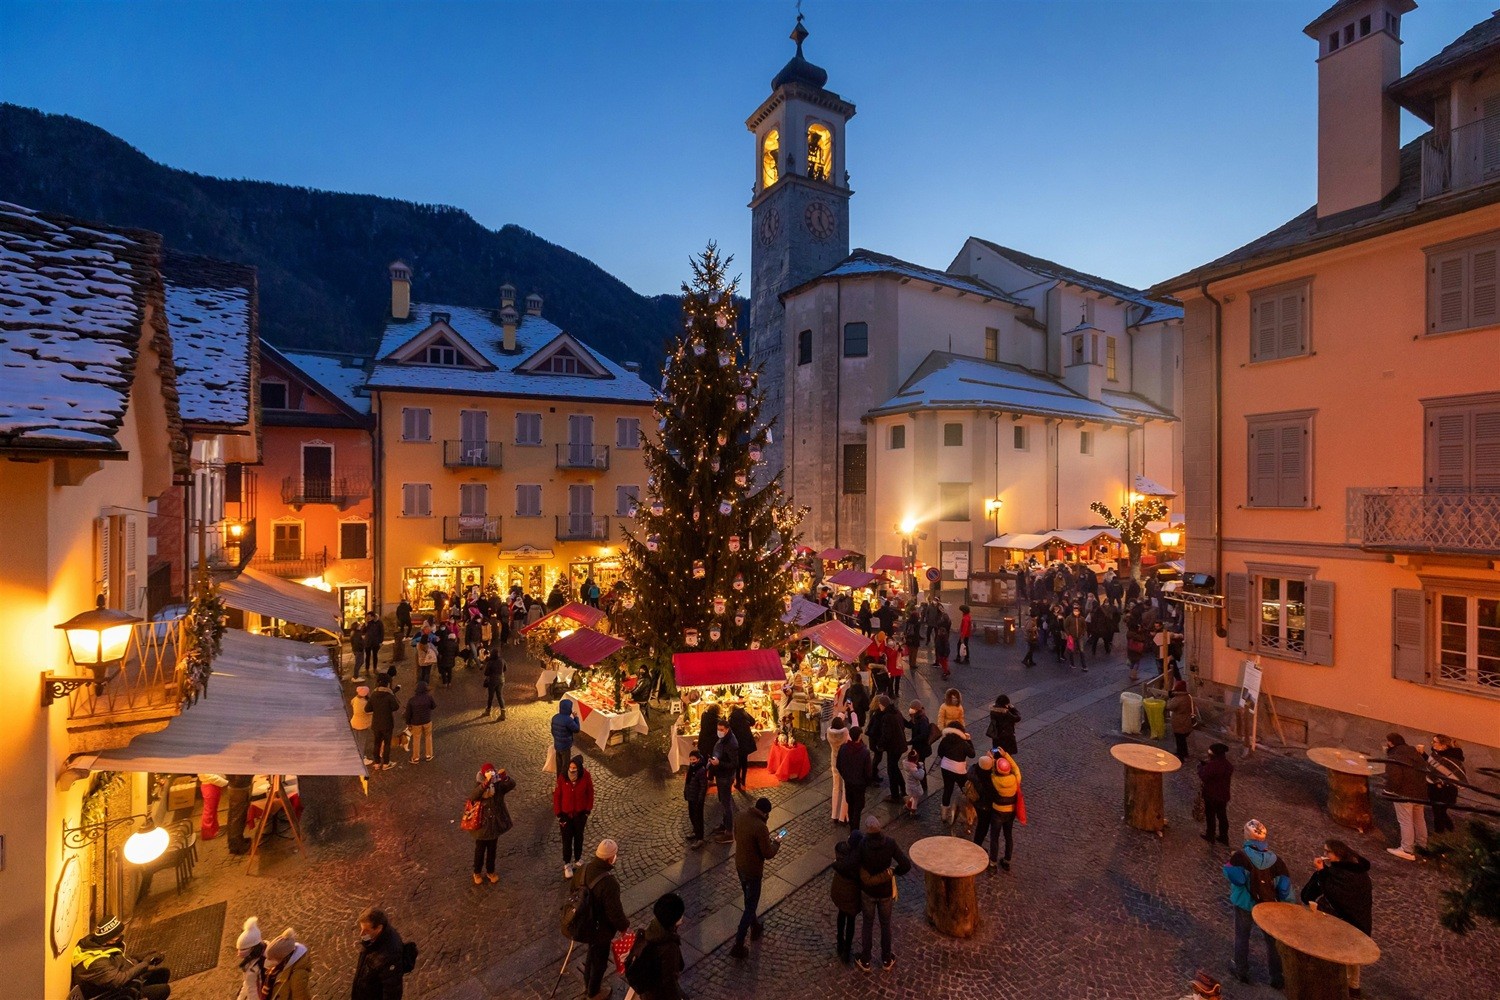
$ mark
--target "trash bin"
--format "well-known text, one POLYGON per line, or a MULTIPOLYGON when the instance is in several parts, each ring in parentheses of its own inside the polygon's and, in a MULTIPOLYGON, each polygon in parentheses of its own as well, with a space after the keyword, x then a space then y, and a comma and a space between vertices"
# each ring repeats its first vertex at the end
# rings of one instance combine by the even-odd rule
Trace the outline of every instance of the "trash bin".
POLYGON ((1164 737, 1166 732, 1165 709, 1166 703, 1162 698, 1144 698, 1142 704, 1148 722, 1152 739, 1160 739, 1164 737))
POLYGON ((1139 734, 1142 726, 1142 696, 1132 691, 1125 691, 1120 694, 1121 710, 1121 728, 1123 733, 1130 734, 1139 734))
POLYGON ((1004 643, 1007 645, 1014 645, 1016 640, 1016 618, 1009 616, 1003 617, 1003 629, 1004 643))
POLYGON ((986 644, 994 645, 1000 643, 1000 631, 999 627, 992 625, 985 625, 983 628, 983 639, 986 644))

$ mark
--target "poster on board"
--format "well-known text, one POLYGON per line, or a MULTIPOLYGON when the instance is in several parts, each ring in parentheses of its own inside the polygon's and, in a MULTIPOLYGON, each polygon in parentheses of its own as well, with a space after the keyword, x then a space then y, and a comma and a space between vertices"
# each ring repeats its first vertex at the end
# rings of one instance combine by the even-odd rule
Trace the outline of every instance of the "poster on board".
POLYGON ((1246 729, 1248 747, 1253 751, 1256 747, 1258 707, 1261 696, 1262 671, 1257 663, 1251 660, 1244 660, 1242 664, 1238 704, 1246 729))

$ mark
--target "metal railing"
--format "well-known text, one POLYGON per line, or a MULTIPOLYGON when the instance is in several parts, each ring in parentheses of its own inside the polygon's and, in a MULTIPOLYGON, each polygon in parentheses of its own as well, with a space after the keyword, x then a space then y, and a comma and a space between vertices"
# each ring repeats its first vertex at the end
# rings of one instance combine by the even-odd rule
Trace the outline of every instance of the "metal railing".
POLYGON ((76 728, 118 721, 143 721, 155 718, 167 718, 179 714, 186 698, 186 617, 170 621, 139 623, 133 626, 124 659, 113 675, 101 685, 88 684, 79 687, 67 694, 69 727, 76 728))
POLYGON ((1359 501, 1359 540, 1363 548, 1400 552, 1461 553, 1492 556, 1500 554, 1500 492, 1441 492, 1412 488, 1369 490, 1359 501))
POLYGON ((502 441, 444 440, 444 466, 451 468, 492 468, 497 469, 502 467, 502 441))
POLYGON ((292 476, 283 479, 281 494, 283 503, 295 507, 311 504, 332 504, 344 506, 370 495, 370 480, 368 476, 314 477, 292 476))
POLYGON ((557 469, 582 469, 605 470, 609 468, 609 454, 610 450, 608 446, 569 443, 556 445, 557 469))
POLYGON ((590 540, 602 541, 609 538, 609 517, 584 514, 556 515, 556 538, 561 541, 590 540))
MULTIPOLYGON (((256 520, 252 518, 244 521, 222 521, 208 526, 205 535, 207 550, 201 555, 206 557, 207 569, 214 573, 236 573, 242 571, 254 557, 257 547, 256 520)), ((195 559, 191 568, 195 571, 200 567, 195 559)), ((196 533, 192 538, 192 544, 197 547, 196 533)))
POLYGON ((1500 178, 1500 116, 1492 116, 1452 129, 1441 135, 1435 129, 1423 138, 1421 147, 1422 163, 1422 199, 1430 198, 1479 186, 1500 178))
POLYGON ((322 576, 328 567, 329 558, 326 548, 320 552, 305 556, 289 557, 280 557, 273 555, 259 555, 250 561, 251 568, 286 578, 305 578, 322 576))
POLYGON ((501 518, 497 515, 469 515, 447 516, 443 517, 443 540, 448 543, 485 542, 499 542, 501 538, 501 518))

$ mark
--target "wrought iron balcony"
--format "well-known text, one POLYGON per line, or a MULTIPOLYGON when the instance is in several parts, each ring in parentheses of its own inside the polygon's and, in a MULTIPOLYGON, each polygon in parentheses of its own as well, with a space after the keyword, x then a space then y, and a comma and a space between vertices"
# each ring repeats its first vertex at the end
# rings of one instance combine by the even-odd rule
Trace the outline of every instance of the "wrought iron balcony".
POLYGON ((86 753, 125 746, 135 735, 161 729, 188 705, 186 617, 168 621, 134 624, 121 665, 103 684, 84 684, 66 694, 71 753, 86 753))
MULTIPOLYGON (((205 535, 207 569, 213 574, 233 574, 242 571, 254 557, 257 543, 256 520, 252 518, 244 521, 226 520, 208 526, 205 535)), ((198 541, 195 533, 189 537, 196 553, 198 541)), ((200 566, 194 558, 191 568, 196 572, 200 566)))
POLYGON ((469 515, 447 516, 443 517, 443 538, 446 543, 480 543, 501 541, 501 518, 497 515, 469 515))
POLYGON ((330 504, 346 507, 370 494, 370 482, 368 476, 318 477, 293 477, 283 478, 281 495, 283 503, 296 508, 309 504, 330 504))
POLYGON ((606 541, 609 537, 609 518, 605 516, 597 516, 589 514, 556 515, 556 538, 560 541, 606 541))
POLYGON ((1453 129, 1440 136, 1435 128, 1422 139, 1422 198, 1427 199, 1476 187, 1500 179, 1500 116, 1492 116, 1453 129))
POLYGON ((1363 548, 1390 552, 1471 554, 1491 557, 1500 555, 1500 492, 1436 492, 1412 487, 1361 491, 1353 512, 1357 518, 1358 537, 1363 548))
POLYGON ((498 469, 502 467, 502 442, 496 441, 446 440, 444 444, 444 465, 450 468, 487 468, 498 469))
POLYGON ((305 556, 283 556, 260 554, 249 563, 251 568, 281 577, 298 579, 322 576, 326 570, 329 560, 326 548, 320 552, 305 556))
POLYGON ((610 467, 609 446, 568 443, 556 445, 557 469, 584 469, 602 471, 610 467))

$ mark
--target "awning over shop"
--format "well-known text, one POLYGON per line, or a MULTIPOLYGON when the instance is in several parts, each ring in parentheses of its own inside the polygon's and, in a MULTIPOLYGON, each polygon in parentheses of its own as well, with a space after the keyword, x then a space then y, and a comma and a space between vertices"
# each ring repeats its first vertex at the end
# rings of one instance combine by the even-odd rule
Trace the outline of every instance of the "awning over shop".
POLYGON ((248 568, 234 577, 223 581, 219 586, 220 594, 228 606, 242 611, 261 614, 305 627, 329 632, 335 635, 341 635, 338 595, 248 568))
POLYGON ((1171 514, 1167 519, 1149 521, 1146 525, 1147 530, 1153 533, 1158 533, 1164 530, 1172 529, 1181 530, 1185 524, 1185 516, 1178 514, 1171 514))
POLYGON ((673 654, 673 665, 676 684, 678 688, 715 686, 743 683, 770 682, 780 683, 785 681, 786 674, 777 651, 770 649, 723 651, 673 654))
POLYGON ((1133 492, 1148 497, 1162 497, 1169 498, 1177 496, 1176 492, 1143 475, 1135 475, 1133 483, 1133 492))
POLYGON ((851 550, 839 548, 828 548, 818 553, 818 557, 824 561, 839 561, 860 554, 851 550))
POLYGON ((623 640, 582 627, 571 634, 552 643, 548 648, 556 656, 583 668, 591 667, 627 645, 623 640))
POLYGON ((1023 533, 1007 533, 985 542, 985 547, 1013 549, 1024 551, 1031 551, 1043 548, 1053 539, 1053 535, 1049 534, 1023 533))
POLYGON ((877 574, 851 569, 844 569, 826 578, 824 582, 837 587, 845 587, 857 589, 869 586, 873 582, 878 579, 877 574))
POLYGON ((804 597, 797 596, 792 599, 791 607, 781 617, 781 621, 801 627, 808 625, 827 614, 828 609, 819 604, 804 597))
POLYGON ((1121 539, 1118 529, 1097 526, 1088 528, 1072 529, 1064 529, 1051 532, 1051 536, 1071 546, 1081 546, 1093 543, 1101 538, 1108 538, 1117 542, 1121 539))
POLYGON ((851 663, 857 662, 871 645, 871 640, 839 621, 829 621, 807 629, 799 633, 799 637, 808 639, 825 649, 841 661, 851 663))
POLYGON ((1038 533, 1010 533, 999 536, 985 543, 986 547, 1034 551, 1055 542, 1073 546, 1087 545, 1101 538, 1108 538, 1119 542, 1120 536, 1117 529, 1097 526, 1088 528, 1072 529, 1059 529, 1038 533))
POLYGON ((75 759, 74 765, 92 770, 174 773, 337 775, 367 774, 342 701, 341 691, 324 647, 230 629, 225 633, 205 697, 173 719, 163 730, 138 736, 126 747, 75 759))
POLYGON ((518 632, 525 634, 547 623, 553 627, 559 626, 568 627, 565 622, 571 622, 580 627, 591 628, 605 617, 605 613, 600 609, 579 603, 573 601, 556 610, 521 628, 518 632))
POLYGON ((892 555, 881 555, 870 568, 874 571, 899 571, 905 568, 905 561, 900 557, 892 555))

